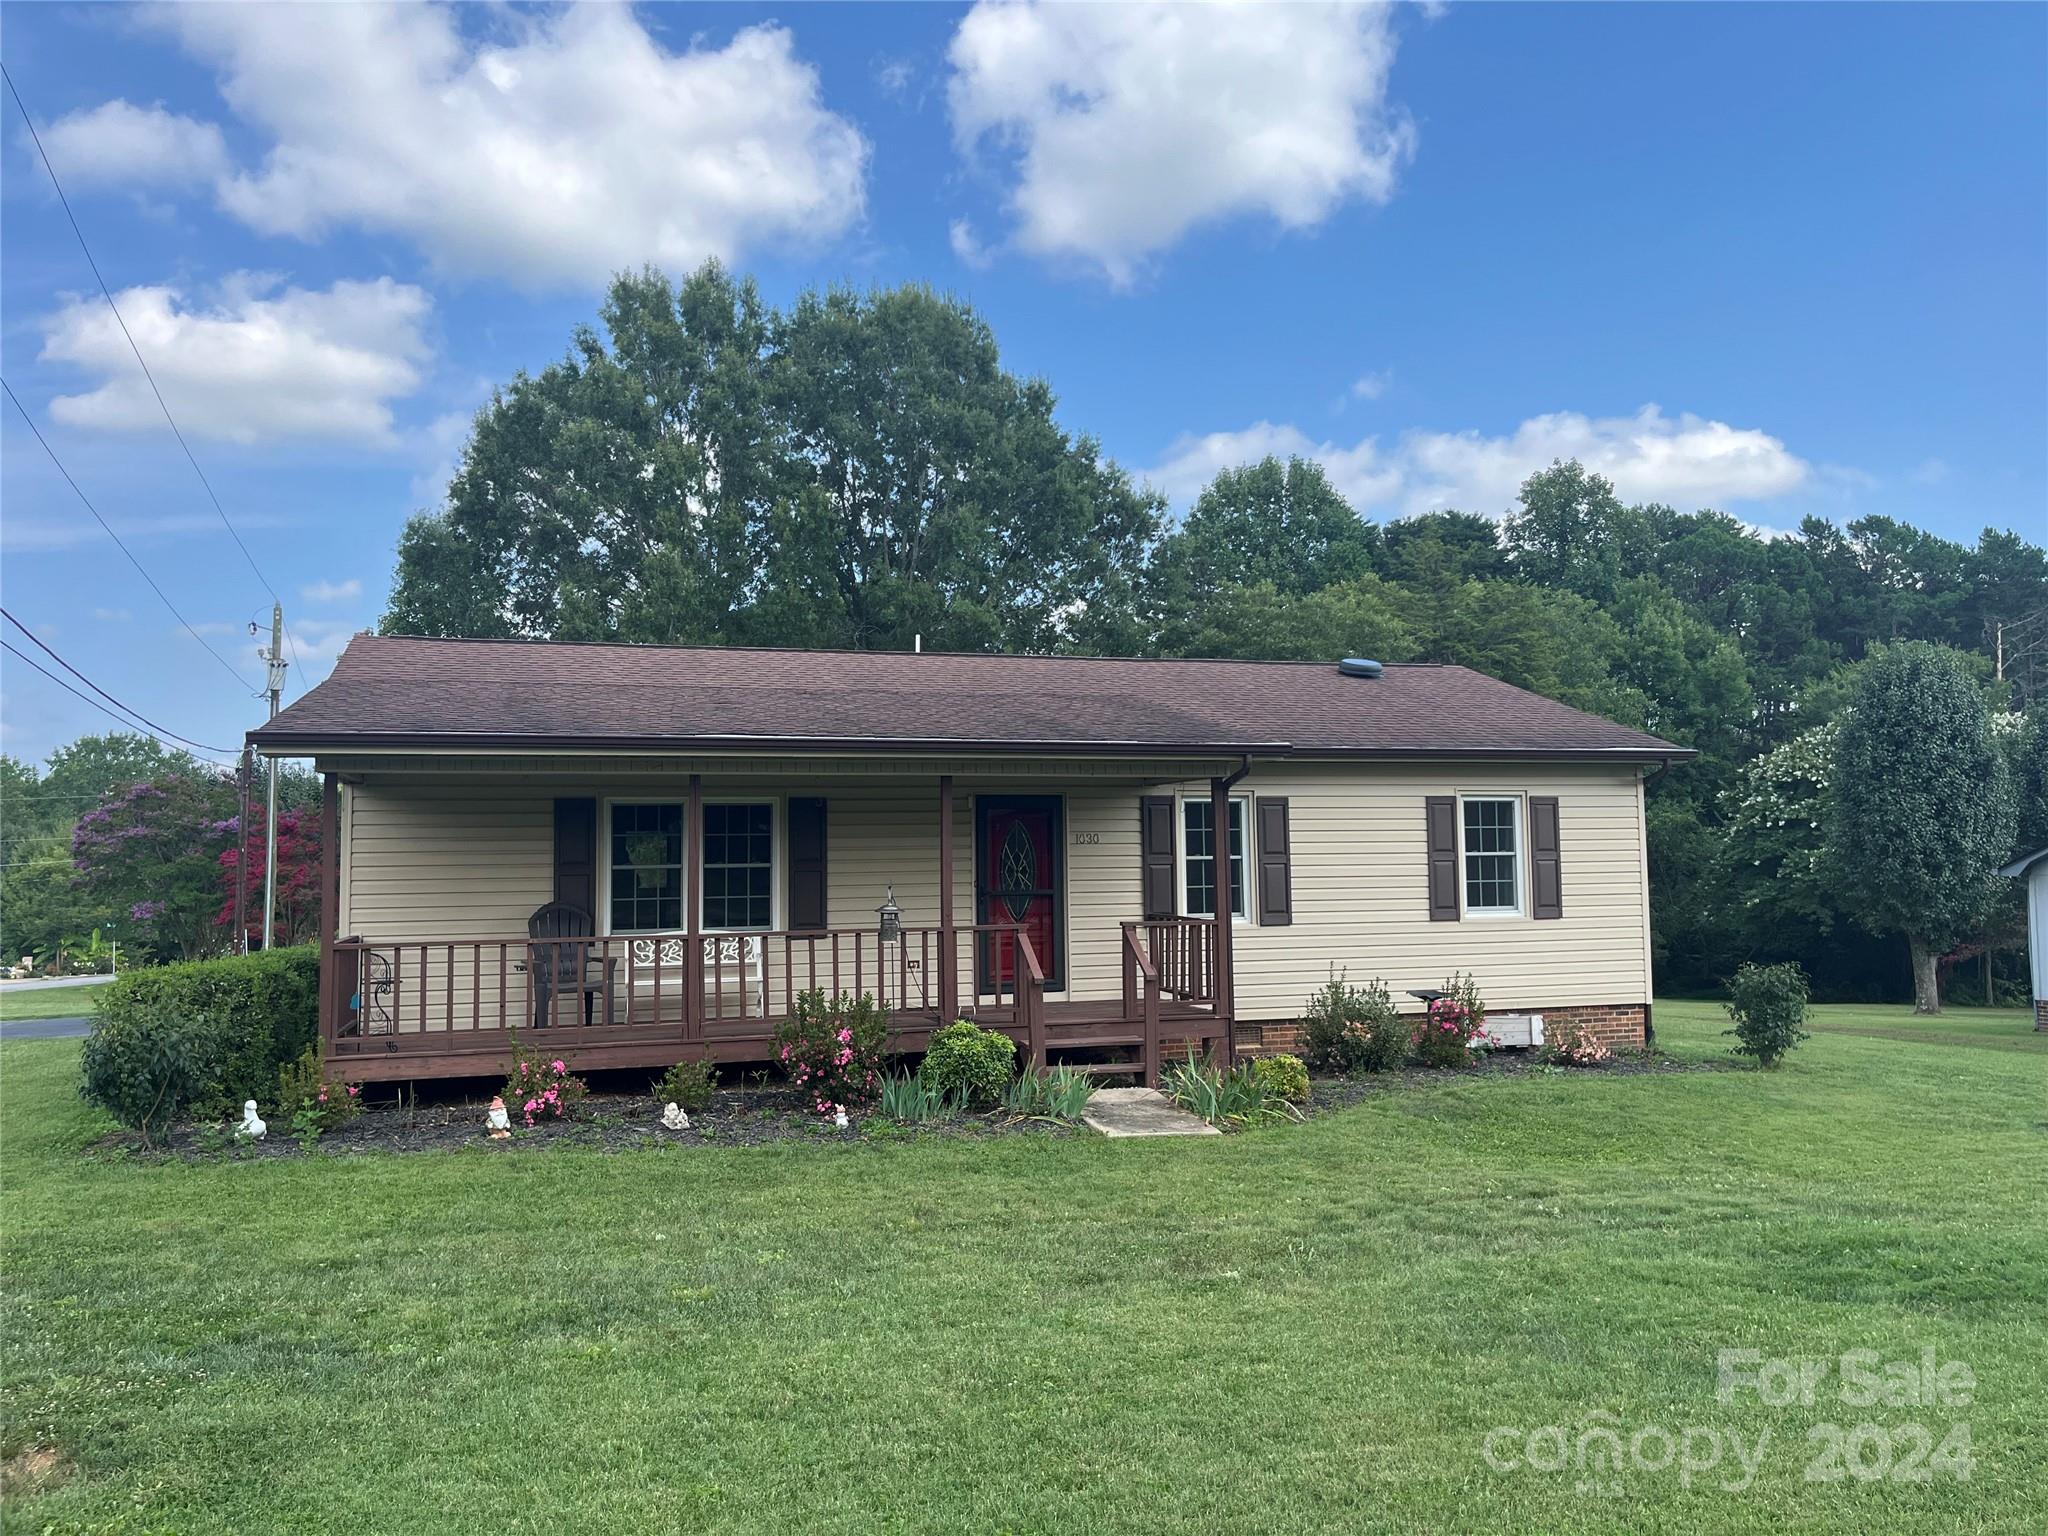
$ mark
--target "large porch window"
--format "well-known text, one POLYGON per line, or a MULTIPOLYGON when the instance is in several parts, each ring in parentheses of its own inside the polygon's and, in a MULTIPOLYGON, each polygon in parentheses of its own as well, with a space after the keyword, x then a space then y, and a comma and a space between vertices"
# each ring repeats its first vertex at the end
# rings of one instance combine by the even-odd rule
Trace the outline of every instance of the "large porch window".
MULTIPOLYGON (((1209 917, 1215 914, 1216 882, 1212 806, 1208 797, 1183 800, 1182 881, 1183 914, 1191 917, 1209 917)), ((1229 804, 1229 844, 1228 869, 1230 904, 1233 917, 1240 920, 1247 917, 1245 870, 1245 830, 1248 801, 1233 797, 1229 804)))
MULTIPOLYGON (((608 805, 608 932, 615 934, 675 932, 685 927, 685 805, 678 801, 637 802, 613 801, 608 805)), ((701 853, 702 901, 699 926, 705 932, 766 931, 775 926, 777 807, 773 801, 706 801, 703 806, 704 846, 701 853)))

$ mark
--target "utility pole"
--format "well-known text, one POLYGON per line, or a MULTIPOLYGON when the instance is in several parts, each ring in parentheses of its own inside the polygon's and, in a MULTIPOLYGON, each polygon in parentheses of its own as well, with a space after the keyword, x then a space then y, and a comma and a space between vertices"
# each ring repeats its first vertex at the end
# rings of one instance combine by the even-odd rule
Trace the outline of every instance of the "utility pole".
MULTIPOLYGON (((279 766, 277 757, 271 756, 269 763, 267 798, 262 948, 267 951, 273 944, 276 904, 276 830, 279 788, 279 766)), ((283 625, 281 603, 274 602, 269 649, 259 653, 266 664, 270 716, 273 720, 279 711, 286 666, 283 654, 283 625)))
POLYGON ((247 880, 246 857, 248 849, 247 825, 250 807, 250 790, 253 771, 253 751, 245 745, 237 766, 238 803, 235 908, 235 943, 237 952, 246 955, 249 951, 247 913, 247 880))

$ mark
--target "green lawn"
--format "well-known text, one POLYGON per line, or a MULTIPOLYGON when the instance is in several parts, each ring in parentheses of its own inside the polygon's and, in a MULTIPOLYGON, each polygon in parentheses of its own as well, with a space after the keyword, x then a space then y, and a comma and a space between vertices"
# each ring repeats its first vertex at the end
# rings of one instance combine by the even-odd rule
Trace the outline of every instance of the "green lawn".
POLYGON ((37 988, 29 990, 0 989, 0 1021, 10 1021, 82 1016, 92 1013, 99 985, 55 988, 37 988))
MULTIPOLYGON (((1780 1072, 1535 1076, 1390 1091, 1312 1123, 1220 1139, 1136 1143, 1045 1139, 605 1154, 576 1150, 163 1166, 79 1156, 105 1123, 74 1097, 75 1041, 0 1045, 0 1192, 5 1198, 4 1451, 43 1446, 46 1492, 9 1501, 7 1529, 66 1532, 1158 1531, 2031 1531, 2048 1501, 2040 1434, 2048 1415, 2048 1059, 2031 1051, 1957 1048, 1972 1029, 1856 1009, 1939 1040, 1870 1039, 1834 1013, 1780 1072), (1769 1437, 1752 1486, 1729 1493, 1735 1460, 1682 1482, 1677 1466, 1581 1491, 1578 1472, 1492 1471, 1481 1452, 1490 1428, 1581 1427, 1603 1410, 1624 1428, 1769 1437), (1975 1372, 1968 1406, 1855 1408, 1826 1380, 1813 1407, 1716 1402, 1716 1350, 1916 1360, 1923 1345, 1975 1372), (1806 1482, 1813 1426, 1866 1422, 1897 1436, 1969 1423, 1972 1476, 1806 1482)), ((1724 1052, 1718 1009, 1670 1003, 1657 1012, 1662 1043, 1699 1060, 1724 1052)))

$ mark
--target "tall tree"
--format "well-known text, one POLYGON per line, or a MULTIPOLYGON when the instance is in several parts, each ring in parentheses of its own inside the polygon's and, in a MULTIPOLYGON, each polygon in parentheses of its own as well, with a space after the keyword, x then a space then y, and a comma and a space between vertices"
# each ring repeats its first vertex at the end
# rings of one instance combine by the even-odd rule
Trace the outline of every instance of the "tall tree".
POLYGON ((479 416, 443 515, 416 518, 405 533, 385 630, 907 649, 916 634, 938 649, 1128 648, 1137 641, 1132 580, 1154 538, 1160 506, 1086 440, 1057 426, 1050 389, 1002 369, 992 332, 970 309, 921 287, 805 294, 787 313, 765 306, 754 287, 709 264, 676 288, 655 272, 619 277, 602 307, 605 335, 581 328, 567 357, 535 376, 520 375, 479 416))
POLYGON ((1843 906, 1872 931, 1904 934, 1912 963, 1916 1012, 1940 1012, 1937 959, 1983 920, 2002 894, 1994 871, 2013 846, 2016 804, 2004 756, 1993 739, 1988 710, 1968 664, 1952 651, 1919 641, 1892 646, 1868 662, 1836 738, 1826 816, 1827 851, 1843 906))
POLYGON ((73 831, 72 850, 79 888, 88 898, 117 910, 124 920, 123 937, 136 936, 161 958, 196 959, 219 947, 224 938, 216 929, 216 867, 221 853, 235 840, 236 797, 232 781, 224 776, 171 774, 134 785, 82 816, 73 831))
POLYGON ((1284 462, 1270 456, 1253 465, 1222 471, 1200 495, 1184 521, 1160 542, 1147 575, 1147 601, 1161 627, 1194 617, 1193 611, 1225 586, 1254 587, 1264 583, 1283 596, 1296 596, 1353 580, 1372 572, 1376 530, 1362 521, 1315 462, 1295 457, 1284 462))
POLYGON ((1507 514, 1501 538, 1517 575, 1542 586, 1560 587, 1596 601, 1607 601, 1621 581, 1648 568, 1654 539, 1650 518, 1640 509, 1623 506, 1610 482, 1575 461, 1560 461, 1524 481, 1519 492, 1519 507, 1507 514))

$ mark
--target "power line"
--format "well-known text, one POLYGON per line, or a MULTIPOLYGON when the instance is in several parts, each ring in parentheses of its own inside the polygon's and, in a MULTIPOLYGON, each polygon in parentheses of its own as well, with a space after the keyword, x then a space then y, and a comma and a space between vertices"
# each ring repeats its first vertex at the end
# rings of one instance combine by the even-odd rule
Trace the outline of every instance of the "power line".
MULTIPOLYGON (((281 600, 275 588, 255 562, 250 550, 228 517, 223 506, 174 419, 148 365, 132 335, 97 264, 25 104, 5 65, 0 63, 0 71, 22 117, 85 258, 182 451, 193 468, 223 524, 261 584, 281 607, 281 600)), ((288 630, 286 637, 296 666, 298 658, 288 630)))
MULTIPOLYGON (((0 647, 36 671, 131 730, 135 728, 134 724, 41 666, 35 660, 19 650, 10 642, 0 636, 0 647)), ((204 747, 204 752, 233 755, 230 750, 216 747, 204 747)), ((158 737, 167 747, 176 744, 158 737)), ((155 736, 154 730, 147 733, 155 736)))
POLYGON ((205 640, 170 600, 161 587, 91 502, 40 432, 34 421, 6 381, 0 376, 0 385, 56 468, 91 514, 183 627, 239 684, 253 693, 260 692, 205 640))
POLYGON ((223 749, 196 742, 154 722, 137 710, 116 698, 67 661, 10 612, 0 606, 0 613, 28 639, 75 678, 84 683, 109 703, 132 716, 161 738, 168 737, 189 747, 206 751, 232 753, 233 749, 223 749))

